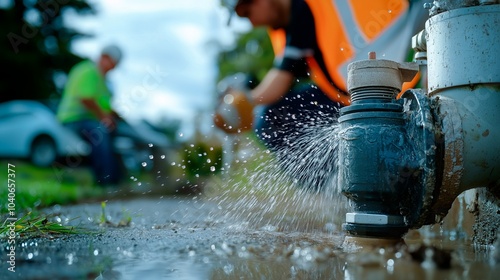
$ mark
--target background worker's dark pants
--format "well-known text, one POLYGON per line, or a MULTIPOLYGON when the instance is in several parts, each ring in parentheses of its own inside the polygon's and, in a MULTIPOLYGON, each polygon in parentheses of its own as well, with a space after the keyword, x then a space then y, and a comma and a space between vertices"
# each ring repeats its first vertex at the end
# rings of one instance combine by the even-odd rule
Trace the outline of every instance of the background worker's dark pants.
POLYGON ((111 133, 98 120, 83 120, 81 121, 72 122, 64 124, 64 125, 74 131, 90 144, 91 148, 90 158, 92 170, 94 174, 97 184, 104 186, 118 184, 121 178, 120 173, 120 168, 119 163, 114 152, 112 131, 111 133))
POLYGON ((336 143, 325 143, 335 137, 326 137, 325 141, 319 138, 323 133, 333 133, 334 129, 328 129, 336 125, 340 107, 340 103, 334 102, 325 95, 316 87, 308 84, 293 88, 287 95, 278 102, 264 108, 261 116, 257 117, 255 130, 258 138, 264 143, 267 148, 275 154, 282 170, 301 186, 309 189, 320 190, 329 184, 336 160, 336 143))

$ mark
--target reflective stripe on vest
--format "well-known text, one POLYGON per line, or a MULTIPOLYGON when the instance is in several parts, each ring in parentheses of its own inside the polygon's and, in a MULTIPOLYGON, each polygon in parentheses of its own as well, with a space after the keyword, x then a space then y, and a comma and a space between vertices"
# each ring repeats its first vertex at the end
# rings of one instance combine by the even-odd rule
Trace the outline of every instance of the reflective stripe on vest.
MULTIPOLYGON (((315 22, 317 39, 319 48, 322 52, 325 65, 329 73, 324 73, 312 56, 308 57, 307 61, 311 71, 311 77, 329 98, 347 106, 351 102, 346 89, 347 71, 347 65, 354 61, 367 59, 368 52, 373 51, 377 52, 377 58, 398 61, 405 61, 408 53, 408 49, 416 20, 417 13, 410 11, 408 0, 305 0, 312 12, 315 22), (334 85, 329 81, 328 76, 333 81, 334 85)), ((271 33, 271 40, 276 54, 284 47, 284 35, 279 35, 276 30, 271 33), (281 38, 281 46, 277 46, 278 38, 281 38)), ((406 83, 403 87, 403 91, 414 86, 419 81, 416 77, 412 82, 406 83)))

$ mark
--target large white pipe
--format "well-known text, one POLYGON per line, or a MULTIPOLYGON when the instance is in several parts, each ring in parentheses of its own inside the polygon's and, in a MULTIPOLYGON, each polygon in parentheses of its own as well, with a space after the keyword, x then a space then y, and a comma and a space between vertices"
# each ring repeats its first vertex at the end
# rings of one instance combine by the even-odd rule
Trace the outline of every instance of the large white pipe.
POLYGON ((428 82, 429 95, 436 100, 438 117, 441 121, 444 145, 442 184, 433 210, 440 216, 444 216, 455 198, 465 190, 478 187, 497 188, 500 178, 500 41, 500 5, 496 4, 455 9, 432 16, 426 23, 426 31, 428 82))

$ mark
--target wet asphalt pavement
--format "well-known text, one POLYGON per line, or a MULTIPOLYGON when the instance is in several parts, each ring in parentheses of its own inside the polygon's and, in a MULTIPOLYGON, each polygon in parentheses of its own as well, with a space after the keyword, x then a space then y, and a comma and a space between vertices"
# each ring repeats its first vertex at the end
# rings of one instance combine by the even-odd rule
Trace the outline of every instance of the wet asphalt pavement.
MULTIPOLYGON (((102 205, 97 203, 61 207, 57 206, 46 210, 58 221, 86 229, 92 233, 71 235, 61 237, 24 240, 16 249, 16 272, 12 273, 4 267, 0 273, 0 279, 218 279, 217 274, 232 275, 235 267, 231 260, 241 258, 246 260, 253 259, 257 262, 259 258, 270 260, 290 252, 272 252, 273 239, 279 238, 281 243, 285 241, 300 238, 296 233, 295 236, 277 235, 270 231, 248 231, 247 227, 234 221, 221 220, 220 210, 216 204, 197 197, 159 197, 128 200, 107 201, 105 212, 108 223, 100 224, 102 205), (130 224, 125 222, 130 217, 130 224)), ((325 247, 325 258, 331 253, 331 249, 325 247)))
MULTIPOLYGON (((253 225, 241 220, 233 220, 217 202, 197 196, 173 197, 159 197, 108 200, 105 209, 107 224, 100 224, 102 209, 100 202, 61 207, 57 206, 46 209, 56 220, 87 229, 90 233, 52 238, 48 237, 29 240, 20 240, 16 250, 16 272, 9 272, 4 261, 0 273, 0 279, 307 279, 494 279, 500 272, 500 265, 491 263, 488 250, 480 254, 471 247, 463 246, 454 254, 451 269, 441 269, 430 263, 414 261, 405 249, 396 248, 352 254, 342 250, 343 234, 332 225, 314 230, 285 230, 268 226, 253 225)), ((1 246, 6 247, 4 239, 1 246)))

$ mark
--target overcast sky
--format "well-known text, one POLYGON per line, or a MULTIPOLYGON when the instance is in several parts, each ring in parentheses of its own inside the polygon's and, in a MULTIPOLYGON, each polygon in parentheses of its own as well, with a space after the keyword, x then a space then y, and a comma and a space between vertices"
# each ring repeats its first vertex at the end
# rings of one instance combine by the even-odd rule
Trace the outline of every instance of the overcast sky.
POLYGON ((232 45, 235 32, 248 30, 250 26, 245 20, 233 20, 230 28, 226 25, 229 14, 227 10, 219 5, 220 0, 144 0, 140 1, 128 0, 95 0, 95 5, 98 10, 98 16, 72 19, 70 23, 82 31, 95 34, 95 38, 78 41, 74 46, 74 51, 81 55, 94 59, 98 56, 100 48, 109 43, 114 43, 122 47, 124 51, 123 63, 109 75, 115 94, 115 108, 128 119, 144 118, 155 122, 163 116, 185 120, 188 128, 197 112, 207 112, 214 107, 214 82, 217 74, 216 61, 217 52, 232 45))

